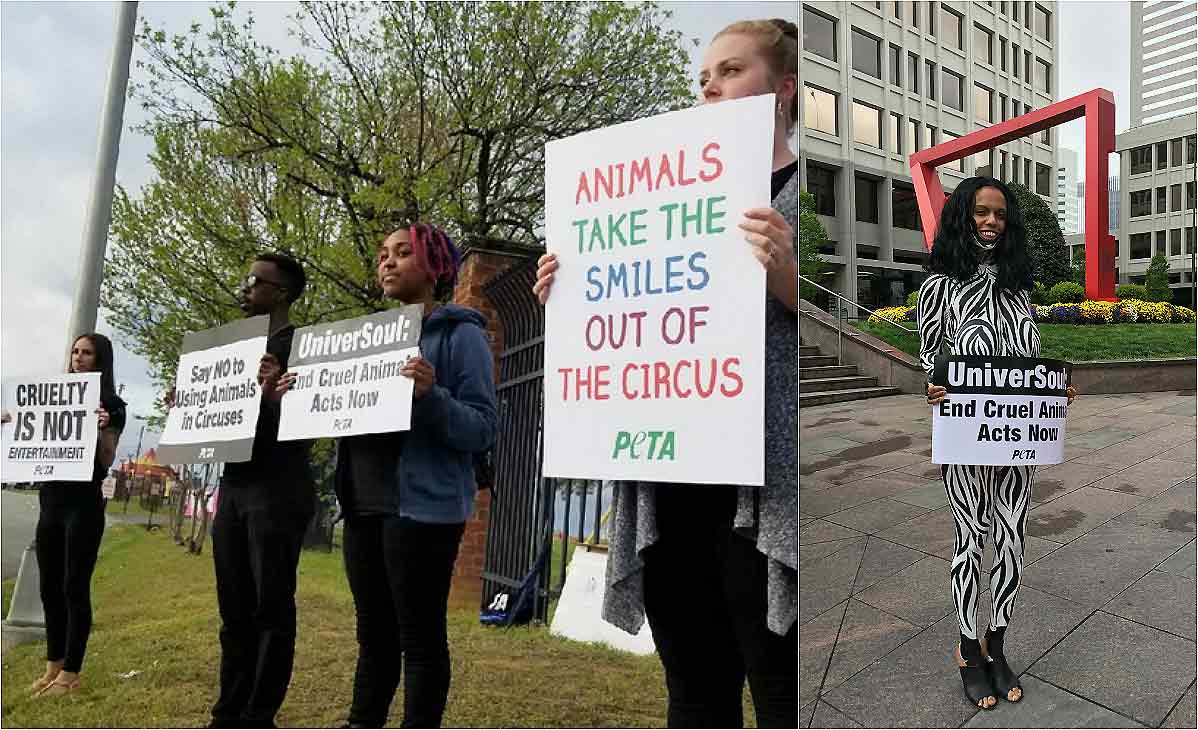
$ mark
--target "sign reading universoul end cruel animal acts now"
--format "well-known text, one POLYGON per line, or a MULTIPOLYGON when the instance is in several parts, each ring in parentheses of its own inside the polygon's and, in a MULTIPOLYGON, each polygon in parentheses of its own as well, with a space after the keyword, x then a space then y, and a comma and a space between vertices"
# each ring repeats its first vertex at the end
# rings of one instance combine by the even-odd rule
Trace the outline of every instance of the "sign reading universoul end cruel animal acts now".
POLYGON ((766 95, 698 107, 606 128, 549 143, 546 148, 546 239, 560 262, 546 310, 544 476, 759 485, 763 482, 765 275, 739 225, 746 209, 769 207, 774 96, 766 95))
POLYGON ((297 376, 292 388, 283 396, 278 440, 304 439, 409 430, 414 385, 412 379, 399 374, 406 360, 418 355, 422 312, 418 304, 358 318, 298 329, 294 335, 289 371, 297 376))
POLYGON ((954 356, 947 359, 947 372, 935 374, 934 382, 946 383, 947 401, 933 407, 932 442, 932 461, 936 464, 1004 465, 1047 465, 1063 463, 1067 404, 1066 390, 1071 372, 1071 363, 1057 360, 1010 357, 954 356))
POLYGON ((261 392, 257 379, 260 360, 266 353, 269 317, 264 315, 234 322, 227 325, 185 335, 176 378, 175 402, 169 413, 157 452, 160 462, 177 464, 248 461, 251 457, 261 400, 261 392))
POLYGON ((100 373, 81 373, 41 377, 5 378, 0 403, 12 419, 1 428, 3 450, 0 473, 5 482, 90 481, 93 477, 99 426, 96 411, 100 405, 100 373))

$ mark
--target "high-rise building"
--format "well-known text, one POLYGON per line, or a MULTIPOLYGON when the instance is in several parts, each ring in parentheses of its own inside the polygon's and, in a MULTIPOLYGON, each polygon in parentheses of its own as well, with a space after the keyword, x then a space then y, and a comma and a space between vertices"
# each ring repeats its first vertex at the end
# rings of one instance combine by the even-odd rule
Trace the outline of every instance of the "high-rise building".
POLYGON ((1152 256, 1163 251, 1170 265, 1169 279, 1175 302, 1194 305, 1192 295, 1195 278, 1193 253, 1198 245, 1198 76, 1198 4, 1166 0, 1162 2, 1132 3, 1131 48, 1132 127, 1116 137, 1116 151, 1120 152, 1121 204, 1123 213, 1119 224, 1117 270, 1119 283, 1143 283, 1152 256))
MULTIPOLYGON (((835 272, 824 284, 849 299, 871 307, 898 304, 924 281, 926 254, 908 160, 911 153, 1051 104, 1058 99, 1058 14, 1055 2, 942 0, 938 2, 831 0, 804 2, 801 15, 799 166, 801 187, 813 194, 830 242, 823 252, 835 272)), ((1056 130, 1046 130, 938 169, 946 192, 970 175, 988 175, 1029 186, 1053 206, 1056 130)))
MULTIPOLYGON (((1115 236, 1118 232, 1120 209, 1120 179, 1117 175, 1113 175, 1108 178, 1108 232, 1115 236)), ((1085 233, 1084 201, 1086 182, 1077 182, 1077 196, 1079 203, 1078 233, 1085 233)))
POLYGON ((1058 222, 1063 234, 1067 235, 1080 232, 1078 210, 1079 206, 1077 174, 1078 170, 1078 156, 1075 150, 1060 147, 1058 154, 1056 202, 1056 209, 1058 222))
POLYGON ((1131 3, 1131 88, 1132 92, 1131 125, 1135 127, 1198 112, 1198 4, 1191 0, 1159 0, 1131 3))

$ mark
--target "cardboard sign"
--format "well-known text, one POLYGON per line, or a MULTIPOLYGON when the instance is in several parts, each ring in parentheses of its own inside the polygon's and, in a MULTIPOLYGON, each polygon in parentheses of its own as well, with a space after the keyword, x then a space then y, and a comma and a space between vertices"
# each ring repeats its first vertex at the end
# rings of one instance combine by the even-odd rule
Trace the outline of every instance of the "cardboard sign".
POLYGON ((761 485, 764 477, 764 336, 765 274, 738 224, 747 208, 769 208, 774 96, 766 95, 703 106, 618 125, 551 142, 546 146, 546 236, 548 249, 558 256, 559 268, 546 309, 544 477, 761 485))
POLYGON ((409 430, 414 384, 411 378, 400 375, 400 369, 407 360, 418 355, 422 316, 420 305, 412 305, 367 316, 299 329, 295 334, 289 371, 298 375, 292 389, 283 396, 278 437, 280 441, 409 430))
POLYGON ((947 372, 936 376, 935 381, 947 383, 948 401, 933 407, 932 440, 932 460, 934 464, 1003 465, 1047 465, 1063 463, 1067 398, 1065 391, 1071 374, 1071 363, 1057 360, 1011 357, 951 356, 947 362, 947 372))
POLYGON ((91 481, 94 473, 99 427, 96 411, 100 406, 100 373, 77 373, 42 377, 17 377, 4 379, 0 401, 12 420, 0 427, 2 454, 0 473, 4 482, 91 481))
POLYGON ((189 334, 184 339, 176 381, 175 405, 171 408, 157 451, 161 463, 184 464, 216 462, 244 462, 251 458, 262 394, 257 381, 259 362, 266 351, 269 317, 263 315, 242 320, 223 326, 189 334))

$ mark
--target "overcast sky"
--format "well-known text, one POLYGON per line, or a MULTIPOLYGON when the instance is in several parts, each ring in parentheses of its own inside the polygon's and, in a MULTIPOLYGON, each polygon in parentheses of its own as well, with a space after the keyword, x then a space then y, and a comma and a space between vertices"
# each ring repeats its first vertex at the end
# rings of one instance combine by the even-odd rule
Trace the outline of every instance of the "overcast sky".
MULTIPOLYGON (((99 118, 115 28, 117 3, 0 2, 0 293, 0 370, 5 376, 46 374, 61 371, 85 214, 95 160, 99 118)), ((692 78, 696 77, 699 57, 713 34, 735 20, 759 17, 784 17, 797 22, 797 4, 792 2, 670 3, 674 27, 702 43, 692 51, 692 78)), ((153 172, 147 161, 152 142, 130 129, 145 119, 136 103, 127 106, 116 180, 133 194, 151 179, 153 172)), ((117 383, 124 383, 130 416, 150 413, 156 395, 143 361, 129 352, 115 338, 117 383)), ((287 17, 297 11, 296 3, 248 3, 238 6, 254 11, 257 40, 289 54, 299 47, 287 34, 287 17)), ((184 33, 193 20, 207 21, 209 2, 141 2, 138 15, 169 34, 184 33)), ((118 459, 136 450, 141 423, 130 418, 118 449, 118 459)), ((136 66, 143 52, 134 46, 130 83, 143 79, 136 66)), ((156 444, 156 434, 146 433, 143 450, 156 444)), ((113 336, 101 313, 98 331, 113 336)))

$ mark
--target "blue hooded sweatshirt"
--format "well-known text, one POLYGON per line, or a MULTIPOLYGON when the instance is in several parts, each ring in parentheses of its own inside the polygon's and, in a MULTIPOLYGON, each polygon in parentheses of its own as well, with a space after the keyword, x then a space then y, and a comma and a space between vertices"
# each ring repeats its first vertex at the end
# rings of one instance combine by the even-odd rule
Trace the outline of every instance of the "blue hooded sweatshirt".
MULTIPOLYGON (((486 318, 474 309, 452 304, 438 308, 423 320, 420 342, 421 355, 435 368, 435 383, 422 397, 413 400, 410 430, 402 434, 402 439, 379 438, 365 448, 372 457, 394 469, 395 479, 386 485, 385 512, 427 523, 449 524, 467 521, 472 515, 477 488, 473 467, 473 454, 489 449, 495 441, 497 425, 493 356, 485 334, 486 318), (399 459, 393 459, 398 446, 399 459)), ((346 505, 353 470, 347 467, 345 438, 338 447, 338 467, 335 482, 342 505, 346 505)), ((381 485, 362 485, 373 492, 381 485)))

